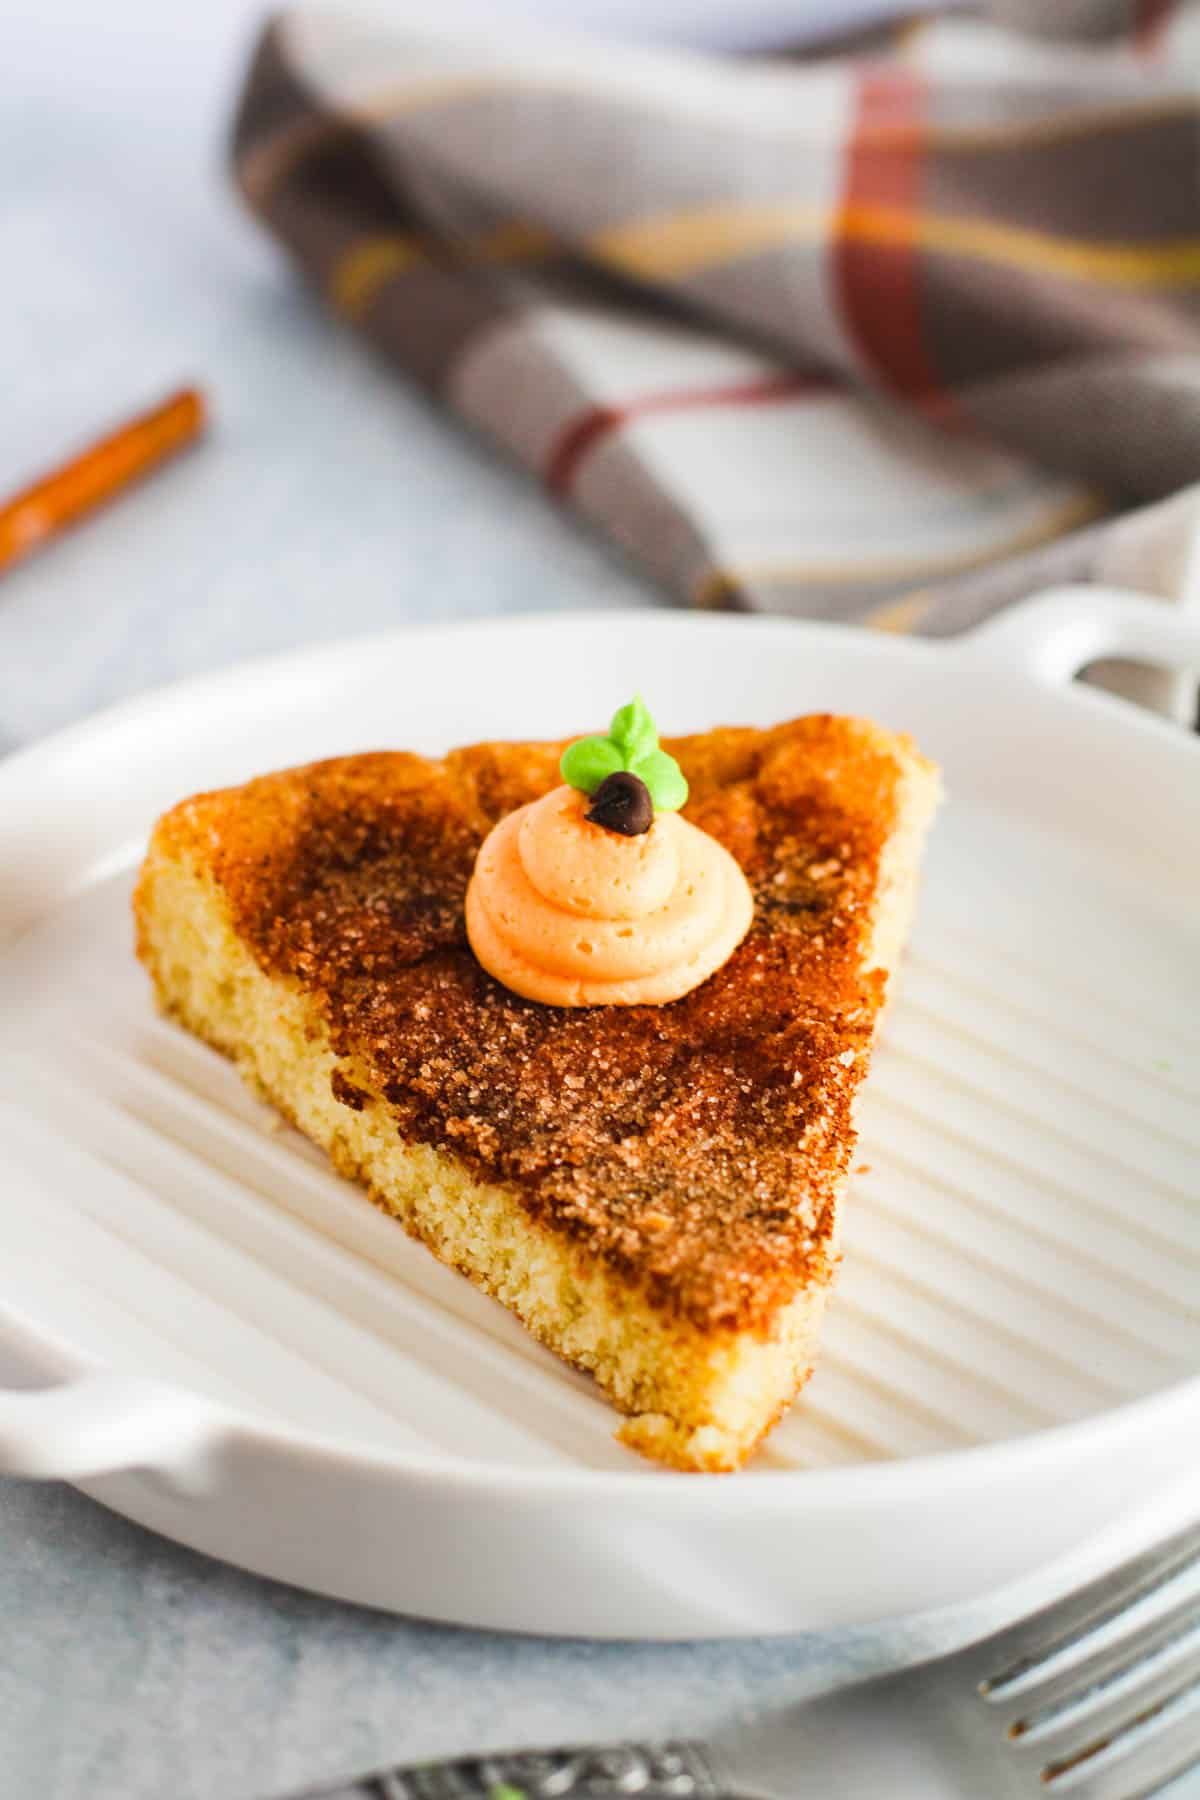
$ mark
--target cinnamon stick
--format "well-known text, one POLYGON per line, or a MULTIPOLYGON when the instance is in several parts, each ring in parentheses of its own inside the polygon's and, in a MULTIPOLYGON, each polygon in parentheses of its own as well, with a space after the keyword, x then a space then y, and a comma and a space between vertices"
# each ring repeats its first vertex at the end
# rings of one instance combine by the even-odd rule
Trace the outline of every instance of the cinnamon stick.
POLYGON ((157 468, 202 433, 207 418, 203 396, 194 388, 185 388, 88 446, 79 455, 41 477, 0 506, 0 571, 16 562, 157 468))

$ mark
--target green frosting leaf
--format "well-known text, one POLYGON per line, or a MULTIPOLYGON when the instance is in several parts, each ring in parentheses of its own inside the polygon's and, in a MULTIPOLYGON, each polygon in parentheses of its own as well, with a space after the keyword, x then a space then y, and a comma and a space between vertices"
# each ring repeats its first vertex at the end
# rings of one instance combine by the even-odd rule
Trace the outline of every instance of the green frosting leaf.
POLYGON ((568 747, 560 760, 560 773, 568 784, 591 796, 606 778, 624 767, 622 756, 618 748, 607 738, 596 735, 579 740, 568 747))
POLYGON ((632 771, 645 783, 657 811, 676 811, 686 804, 689 791, 687 782, 675 758, 657 747, 636 763, 632 771))
POLYGON ((609 736, 622 755, 624 769, 631 770, 642 759, 658 748, 657 732, 652 716, 639 695, 614 714, 610 726, 609 736))
POLYGON ((568 784, 592 796, 608 776, 623 770, 636 775, 645 783, 657 812, 681 809, 688 799, 688 786, 676 760, 658 746, 657 730, 652 716, 640 697, 636 697, 614 714, 608 737, 592 736, 574 742, 564 753, 560 762, 560 774, 568 784))

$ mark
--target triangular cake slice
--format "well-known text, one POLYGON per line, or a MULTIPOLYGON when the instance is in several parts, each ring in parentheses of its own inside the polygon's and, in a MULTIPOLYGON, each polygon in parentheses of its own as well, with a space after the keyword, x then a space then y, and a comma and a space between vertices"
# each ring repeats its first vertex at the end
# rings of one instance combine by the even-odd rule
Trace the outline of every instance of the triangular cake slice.
POLYGON ((286 771, 185 801, 158 822, 135 894, 139 952, 166 1010, 235 1061, 246 1078, 441 1258, 514 1311, 541 1341, 595 1377, 625 1416, 620 1435, 640 1452, 681 1469, 731 1470, 743 1462, 807 1378, 837 1257, 838 1203, 854 1151, 853 1106, 913 902, 921 844, 938 796, 938 774, 909 741, 861 720, 816 714, 768 730, 722 729, 669 743, 692 787, 685 815, 724 843, 745 870, 756 900, 752 928, 724 967, 685 998, 663 1006, 563 1009, 520 999, 482 971, 465 940, 463 899, 478 846, 500 816, 555 786, 561 745, 482 743, 433 761, 400 752, 353 756, 286 771))

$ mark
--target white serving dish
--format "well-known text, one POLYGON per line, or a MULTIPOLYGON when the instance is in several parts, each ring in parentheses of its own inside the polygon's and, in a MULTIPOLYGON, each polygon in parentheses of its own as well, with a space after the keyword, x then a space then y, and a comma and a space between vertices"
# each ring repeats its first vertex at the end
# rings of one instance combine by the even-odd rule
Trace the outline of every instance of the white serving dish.
POLYGON ((0 765, 0 1381, 0 1469, 70 1479, 110 1506, 184 1543, 280 1579, 374 1605, 483 1626, 624 1637, 772 1633, 889 1617, 981 1596, 1104 1536, 1113 1548, 1155 1509, 1200 1505, 1200 912, 1200 746, 1187 732, 1068 678, 1102 655, 1200 667, 1200 628, 1160 604, 1093 590, 1047 597, 954 644, 931 644, 816 625, 665 614, 548 618, 415 630, 249 666, 136 701, 0 765), (945 767, 951 800, 937 828, 912 955, 863 1104, 861 1173, 847 1203, 847 1260, 817 1376, 762 1455, 737 1478, 658 1473, 613 1442, 609 1408, 497 1307, 431 1259, 249 1096, 221 1060, 157 1018, 130 949, 127 889, 153 817, 182 794, 320 755, 392 743, 433 750, 476 737, 567 734, 604 719, 635 676, 670 731, 826 709, 861 711, 913 733, 945 767))

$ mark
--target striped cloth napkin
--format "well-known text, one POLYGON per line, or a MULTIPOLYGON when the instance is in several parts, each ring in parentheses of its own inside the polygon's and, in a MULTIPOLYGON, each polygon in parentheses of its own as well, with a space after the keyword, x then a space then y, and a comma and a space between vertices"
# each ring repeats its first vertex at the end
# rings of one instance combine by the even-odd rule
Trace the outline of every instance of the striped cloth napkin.
POLYGON ((1047 582, 1093 578, 1178 595, 1200 511, 1200 361, 1200 5, 1151 0, 998 0, 983 14, 928 17, 855 46, 746 58, 560 38, 527 23, 445 31, 435 9, 397 4, 375 20, 301 8, 268 25, 248 75, 233 135, 236 176, 247 200, 340 315, 613 538, 674 594, 695 605, 766 609, 944 635, 1047 582))

